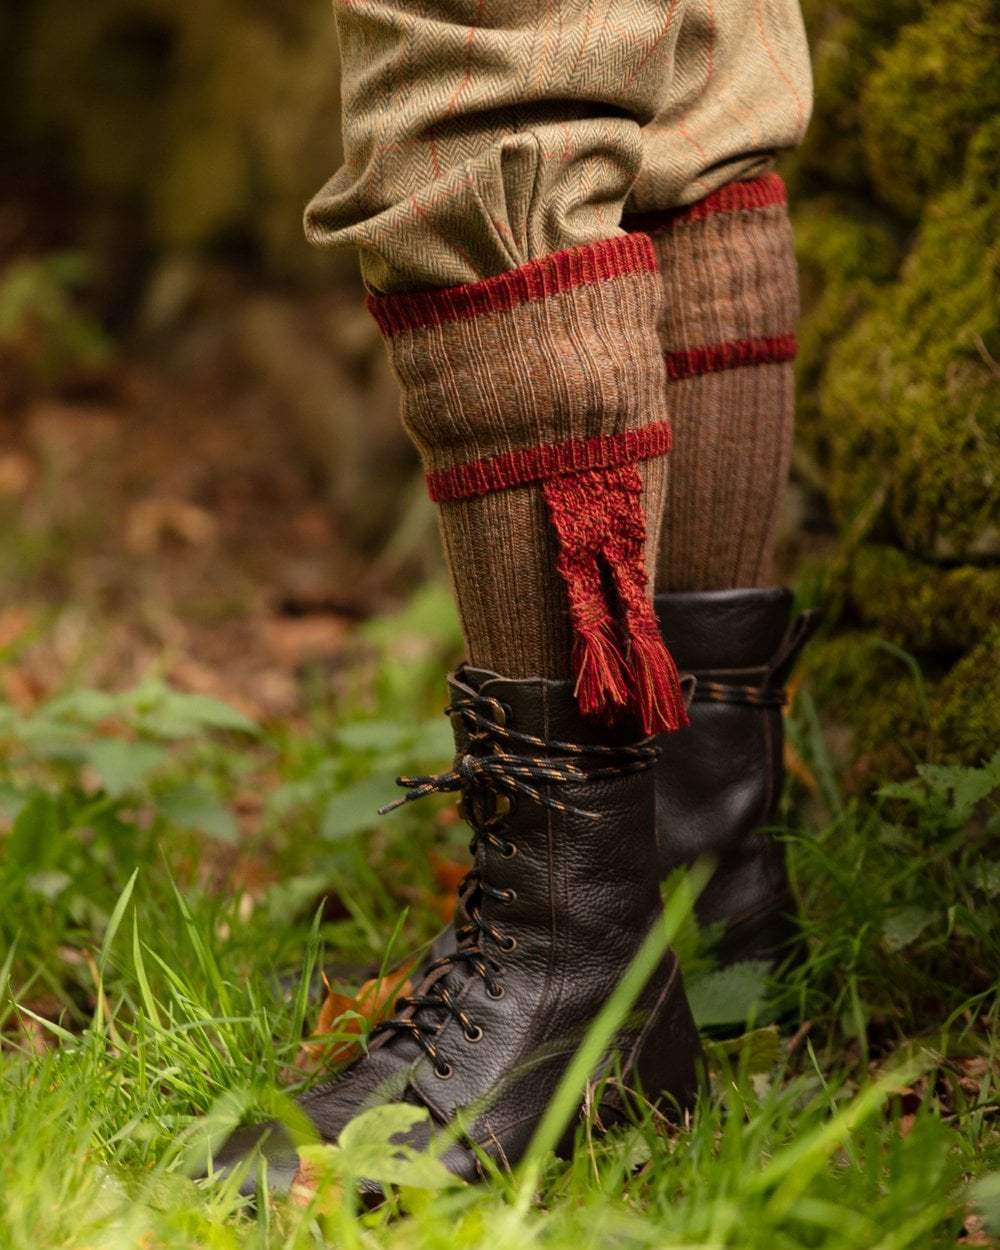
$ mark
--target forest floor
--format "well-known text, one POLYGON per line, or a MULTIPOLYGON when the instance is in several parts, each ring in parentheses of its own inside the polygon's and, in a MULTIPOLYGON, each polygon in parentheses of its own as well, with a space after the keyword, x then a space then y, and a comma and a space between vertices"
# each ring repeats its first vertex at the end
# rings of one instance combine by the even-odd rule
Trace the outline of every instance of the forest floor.
MULTIPOLYGON (((161 670, 115 692, 77 684, 70 675, 44 697, 0 706, 0 1246, 7 1250, 120 1250, 195 1247, 635 1247, 674 1246, 870 1250, 992 1245, 1000 1227, 1000 1054, 996 976, 1000 961, 1000 862, 987 856, 997 834, 1000 761, 979 770, 934 768, 865 800, 843 796, 805 693, 788 718, 797 776, 777 834, 787 839, 805 922, 806 962, 770 983, 753 964, 714 972, 689 919, 676 932, 696 1015, 705 1032, 710 1078, 693 1118, 672 1128, 651 1110, 603 1138, 583 1121, 573 1162, 560 1163, 540 1145, 526 1167, 476 1188, 447 1183, 437 1169, 399 1163, 378 1124, 312 1156, 313 1192, 250 1210, 231 1182, 191 1180, 212 1141, 253 1113, 287 1114, 291 1096, 362 1044, 378 993, 360 984, 428 941, 449 911, 467 836, 450 805, 434 802, 378 818, 397 772, 441 766, 448 759, 448 721, 439 715, 442 672, 457 652, 456 626, 445 592, 429 586, 400 612, 345 629, 339 681, 304 681, 297 709, 261 718, 203 692, 178 689, 161 670), (382 1209, 362 1213, 351 1199, 351 1178, 360 1169, 394 1183, 382 1209)), ((30 644, 47 646, 43 622, 30 644)))
POLYGON ((287 1114, 294 1094, 363 1045, 380 992, 366 982, 421 948, 449 916, 469 837, 450 804, 434 801, 379 818, 397 773, 443 767, 450 752, 441 678, 461 646, 450 600, 432 576, 407 600, 389 562, 370 569, 342 539, 307 457, 290 457, 288 435, 255 398, 193 374, 173 387, 138 366, 125 371, 112 402, 39 401, 0 431, 0 1196, 0 1250, 161 1250, 328 1246, 432 1248, 739 1247, 751 1250, 898 1250, 1000 1245, 1000 858, 1000 758, 978 770, 915 765, 913 779, 860 795, 844 791, 831 733, 803 688, 788 715, 792 778, 775 835, 786 839, 804 921, 805 961, 771 982, 755 964, 716 972, 689 918, 674 932, 711 1071, 694 1117, 674 1128, 651 1111, 603 1138, 583 1121, 573 1162, 558 1163, 541 1141, 525 1167, 476 1189, 447 1183, 435 1168, 400 1165, 376 1124, 312 1158, 315 1193, 251 1210, 229 1183, 191 1180, 213 1140, 254 1113, 287 1114), (389 1202, 363 1214, 350 1198, 358 1168, 389 1183, 389 1202))

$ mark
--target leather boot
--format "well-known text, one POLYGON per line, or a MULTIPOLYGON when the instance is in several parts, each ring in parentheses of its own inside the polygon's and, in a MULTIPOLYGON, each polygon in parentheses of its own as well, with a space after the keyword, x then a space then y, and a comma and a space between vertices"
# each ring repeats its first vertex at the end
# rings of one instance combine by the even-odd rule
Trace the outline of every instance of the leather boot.
POLYGON ((722 927, 714 953, 720 966, 749 959, 776 962, 787 957, 796 934, 795 907, 787 872, 784 846, 766 831, 776 814, 784 782, 782 709, 785 702, 785 682, 798 655, 818 625, 819 613, 809 610, 791 621, 793 595, 782 588, 663 594, 655 598, 662 633, 679 667, 697 679, 688 727, 659 739, 660 757, 656 771, 656 826, 661 876, 704 855, 718 856, 717 870, 695 905, 699 925, 722 927))
MULTIPOLYGON (((333 1142, 351 1118, 378 1102, 401 1101, 427 1108, 430 1127, 418 1125, 409 1145, 424 1146, 433 1132, 470 1108, 468 1131, 442 1156, 447 1167, 466 1180, 478 1178, 481 1168, 471 1143, 505 1167, 520 1159, 562 1074, 592 1019, 618 983, 661 910, 655 855, 653 770, 658 748, 623 728, 612 731, 581 719, 570 683, 541 680, 515 681, 464 668, 449 680, 457 753, 453 771, 436 777, 401 779, 411 799, 445 789, 461 792, 460 808, 472 829, 473 866, 462 886, 445 954, 426 967, 420 984, 370 1036, 367 1055, 300 1100, 320 1139, 333 1142)), ((622 1083, 668 1110, 688 1107, 694 1097, 699 1044, 672 951, 655 970, 605 1061, 619 1065, 622 1083)), ((228 1172, 258 1148, 267 1155, 269 1184, 286 1191, 299 1165, 295 1147, 282 1126, 274 1123, 236 1130, 215 1158, 215 1168, 228 1172)), ((605 1125, 625 1113, 618 1098, 598 1110, 605 1125)), ((251 1168, 243 1192, 254 1193, 256 1176, 251 1168)), ((377 1201, 379 1189, 372 1183, 362 1194, 377 1201)))

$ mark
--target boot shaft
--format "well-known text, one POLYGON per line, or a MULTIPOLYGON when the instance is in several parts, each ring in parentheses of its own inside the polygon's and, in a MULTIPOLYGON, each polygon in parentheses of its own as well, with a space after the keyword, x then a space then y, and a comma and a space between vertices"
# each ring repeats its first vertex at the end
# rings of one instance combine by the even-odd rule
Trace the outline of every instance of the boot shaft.
MULTIPOLYGON (((649 871, 655 855, 655 798, 652 774, 656 749, 625 724, 614 731, 580 717, 571 683, 541 679, 513 681, 474 670, 464 670, 451 679, 452 707, 473 695, 485 724, 482 739, 470 741, 468 726, 458 727, 461 713, 453 713, 459 764, 466 751, 479 760, 506 751, 513 759, 511 773, 535 789, 540 797, 499 787, 490 802, 499 819, 493 839, 479 839, 476 866, 499 890, 513 891, 514 899, 484 898, 483 917, 510 931, 523 951, 555 945, 559 958, 581 975, 596 954, 603 969, 613 963, 616 948, 624 961, 659 913, 661 905, 655 875, 649 871)), ((467 796, 463 801, 466 816, 474 816, 467 796)))
POLYGON ((660 739, 661 759, 657 769, 657 824, 661 870, 666 872, 701 855, 724 855, 773 819, 783 784, 785 682, 796 658, 817 625, 817 614, 808 612, 791 623, 792 594, 783 588, 661 595, 656 601, 662 631, 680 666, 697 679, 688 728, 660 739))

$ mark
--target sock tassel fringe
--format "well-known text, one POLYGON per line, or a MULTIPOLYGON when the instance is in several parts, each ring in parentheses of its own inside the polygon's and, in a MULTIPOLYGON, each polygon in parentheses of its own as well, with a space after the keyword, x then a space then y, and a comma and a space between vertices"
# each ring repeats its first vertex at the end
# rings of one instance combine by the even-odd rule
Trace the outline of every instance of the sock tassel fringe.
POLYGON ((556 476, 543 482, 544 497, 559 544, 558 570, 566 585, 574 637, 574 665, 577 701, 583 714, 613 719, 625 711, 631 711, 650 735, 676 730, 689 723, 676 665, 663 641, 646 587, 645 532, 641 477, 634 463, 556 476), (619 620, 614 618, 609 591, 617 601, 619 620))

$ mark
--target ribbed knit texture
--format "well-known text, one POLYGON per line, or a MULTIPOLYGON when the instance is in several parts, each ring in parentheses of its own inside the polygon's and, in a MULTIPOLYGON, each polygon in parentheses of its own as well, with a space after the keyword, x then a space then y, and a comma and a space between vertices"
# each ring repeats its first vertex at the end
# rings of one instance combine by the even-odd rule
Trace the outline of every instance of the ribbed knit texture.
POLYGON ((386 337, 390 358, 401 383, 403 421, 422 454, 432 495, 438 500, 441 531, 471 663, 517 678, 571 676, 573 642, 566 581, 559 573, 560 549, 543 490, 554 477, 616 466, 640 473, 647 532, 646 571, 653 569, 665 488, 664 455, 669 440, 664 393, 664 366, 656 328, 661 288, 652 247, 647 237, 635 233, 545 257, 506 274, 464 287, 371 299, 370 308, 386 337))
POLYGON ((793 362, 798 311, 798 282, 783 182, 776 174, 729 185, 689 208, 653 217, 648 215, 627 222, 651 232, 664 286, 659 328, 667 378, 667 402, 675 433, 656 580, 657 590, 692 591, 767 585, 791 454, 794 412, 793 362))

